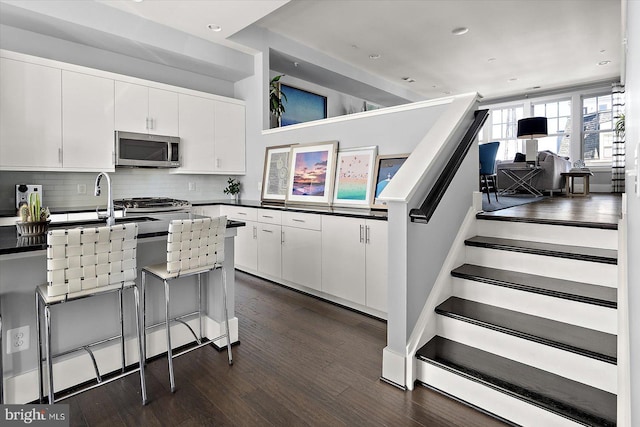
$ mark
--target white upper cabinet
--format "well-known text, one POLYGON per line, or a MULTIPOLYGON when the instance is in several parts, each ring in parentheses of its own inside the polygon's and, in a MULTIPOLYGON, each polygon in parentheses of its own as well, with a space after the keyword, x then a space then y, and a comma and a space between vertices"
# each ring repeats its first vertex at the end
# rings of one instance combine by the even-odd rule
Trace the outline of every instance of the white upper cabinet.
POLYGON ((173 136, 178 135, 178 93, 174 92, 121 81, 115 81, 115 130, 173 136))
POLYGON ((215 101, 200 97, 183 94, 179 94, 179 130, 181 153, 181 166, 178 172, 201 173, 214 173, 214 152, 215 125, 213 119, 215 112, 215 101))
POLYGON ((55 68, 4 58, 0 58, 0 167, 6 170, 35 169, 47 170, 62 167, 61 84, 61 70, 55 68))
POLYGON ((246 173, 245 160, 245 106, 231 103, 216 101, 215 106, 215 167, 217 171, 221 173, 242 174, 246 173))
POLYGON ((67 169, 88 170, 114 170, 113 156, 114 146, 114 80, 64 70, 62 74, 62 123, 63 145, 63 167, 67 169))

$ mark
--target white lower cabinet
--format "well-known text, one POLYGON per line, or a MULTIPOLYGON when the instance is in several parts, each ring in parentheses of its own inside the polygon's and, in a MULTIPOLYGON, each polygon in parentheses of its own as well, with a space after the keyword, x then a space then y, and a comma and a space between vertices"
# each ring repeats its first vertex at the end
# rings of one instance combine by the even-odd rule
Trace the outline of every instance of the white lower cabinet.
POLYGON ((302 290, 317 291, 317 295, 375 315, 384 315, 387 310, 387 221, 319 214, 221 205, 218 214, 247 223, 245 227, 240 227, 235 241, 235 264, 238 269, 302 290))
POLYGON ((257 228, 258 262, 258 272, 265 275, 270 278, 281 279, 281 265, 282 261, 281 252, 281 225, 262 223, 259 222, 257 228))
POLYGON ((385 221, 350 218, 335 216, 322 216, 322 291, 336 296, 379 311, 386 312, 387 301, 387 225, 385 221))
POLYGON ((236 267, 249 272, 256 273, 258 268, 257 219, 257 209, 222 205, 220 208, 220 215, 226 215, 228 219, 241 221, 247 224, 243 227, 238 227, 234 245, 234 258, 236 267))
POLYGON ((282 231, 282 278, 287 281, 320 291, 321 287, 321 270, 322 244, 320 219, 318 215, 314 215, 301 213, 283 212, 282 231))

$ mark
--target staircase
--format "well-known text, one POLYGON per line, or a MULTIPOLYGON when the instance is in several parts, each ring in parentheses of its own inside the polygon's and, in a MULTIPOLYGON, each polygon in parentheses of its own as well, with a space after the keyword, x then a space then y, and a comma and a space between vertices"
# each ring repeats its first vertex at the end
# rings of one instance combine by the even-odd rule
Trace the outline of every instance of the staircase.
POLYGON ((567 225, 500 220, 479 214, 477 220, 477 236, 466 239, 466 261, 451 272, 453 278, 452 296, 436 307, 437 334, 417 352, 417 379, 423 385, 451 396, 513 425, 532 426, 615 426, 617 407, 617 231, 614 225, 578 224, 567 225))

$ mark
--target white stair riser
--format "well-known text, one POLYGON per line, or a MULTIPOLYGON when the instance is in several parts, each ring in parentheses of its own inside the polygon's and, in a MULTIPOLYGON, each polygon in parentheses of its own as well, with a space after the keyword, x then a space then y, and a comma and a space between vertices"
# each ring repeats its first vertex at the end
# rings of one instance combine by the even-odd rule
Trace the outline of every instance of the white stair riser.
POLYGON ((617 287, 617 265, 607 264, 540 255, 522 253, 510 251, 466 246, 466 262, 470 264, 515 271, 599 285, 613 287, 617 287))
POLYGON ((483 220, 479 219, 477 223, 477 236, 498 237, 505 239, 527 240, 533 242, 553 243, 561 245, 582 246, 593 248, 611 249, 618 250, 618 231, 599 228, 575 227, 571 227, 559 225, 539 224, 525 222, 495 221, 483 220))
POLYGON ((437 319, 438 335, 445 338, 538 368, 615 394, 617 393, 617 369, 616 365, 556 348, 462 321, 445 316, 439 315, 437 319))
POLYGON ((435 388, 496 415, 525 427, 553 426, 558 427, 575 427, 580 425, 570 420, 511 396, 439 367, 423 361, 417 361, 417 379, 435 388))
POLYGON ((501 286, 488 284, 467 279, 453 278, 453 296, 536 316, 550 319, 612 334, 617 334, 617 310, 610 308, 519 290, 501 286))

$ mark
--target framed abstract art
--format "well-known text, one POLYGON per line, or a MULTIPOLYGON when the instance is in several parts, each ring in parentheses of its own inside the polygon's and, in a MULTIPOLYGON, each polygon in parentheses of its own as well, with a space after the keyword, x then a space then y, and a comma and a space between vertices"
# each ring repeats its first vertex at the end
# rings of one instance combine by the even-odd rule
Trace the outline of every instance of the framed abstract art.
POLYGON ((290 164, 289 160, 291 145, 283 145, 279 146, 266 147, 263 173, 261 201, 280 202, 284 203, 286 198, 290 164))

